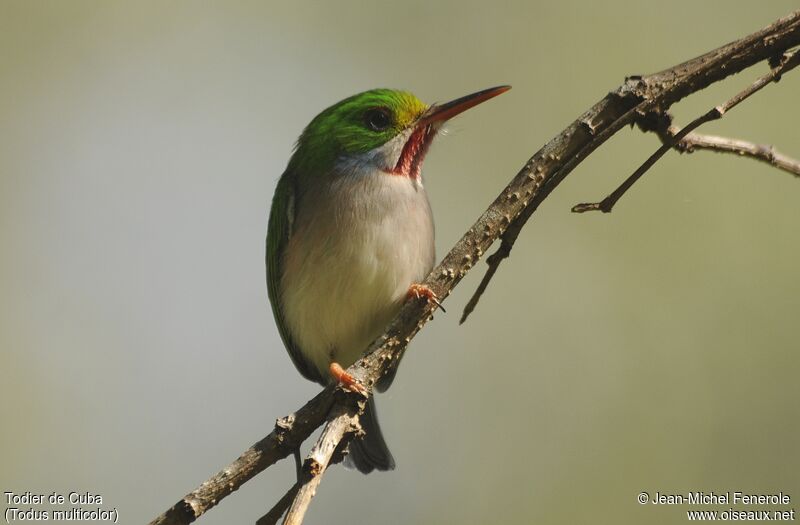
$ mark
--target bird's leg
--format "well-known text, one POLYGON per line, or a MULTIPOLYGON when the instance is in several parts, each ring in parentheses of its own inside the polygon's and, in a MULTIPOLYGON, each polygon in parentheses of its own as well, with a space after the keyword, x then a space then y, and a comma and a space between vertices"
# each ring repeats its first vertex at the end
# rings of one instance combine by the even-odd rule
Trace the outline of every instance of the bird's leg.
POLYGON ((426 300, 435 304, 444 312, 446 312, 435 293, 427 286, 417 283, 411 283, 407 292, 407 300, 414 299, 425 298, 426 300))
POLYGON ((339 363, 332 361, 329 368, 330 373, 332 377, 346 389, 360 394, 366 396, 368 395, 367 389, 345 370, 342 367, 339 363))

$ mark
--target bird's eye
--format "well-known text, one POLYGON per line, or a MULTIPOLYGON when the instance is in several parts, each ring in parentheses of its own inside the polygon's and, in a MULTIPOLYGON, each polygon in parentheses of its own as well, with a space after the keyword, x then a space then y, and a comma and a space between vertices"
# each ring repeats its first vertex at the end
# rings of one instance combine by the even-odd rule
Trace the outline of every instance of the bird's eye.
POLYGON ((382 131, 388 128, 392 122, 388 111, 384 108, 374 108, 367 111, 365 115, 365 122, 368 128, 374 131, 382 131))

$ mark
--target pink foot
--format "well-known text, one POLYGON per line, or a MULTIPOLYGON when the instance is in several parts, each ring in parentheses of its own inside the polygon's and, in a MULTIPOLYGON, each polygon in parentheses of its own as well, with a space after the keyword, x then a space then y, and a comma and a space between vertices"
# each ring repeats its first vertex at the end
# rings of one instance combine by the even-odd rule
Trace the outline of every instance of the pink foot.
POLYGON ((331 376, 347 390, 366 396, 368 395, 367 389, 337 363, 333 361, 330 365, 329 370, 331 376))
POLYGON ((426 300, 435 304, 444 312, 446 312, 435 293, 428 287, 422 284, 412 283, 409 288, 407 294, 407 300, 425 298, 426 300))

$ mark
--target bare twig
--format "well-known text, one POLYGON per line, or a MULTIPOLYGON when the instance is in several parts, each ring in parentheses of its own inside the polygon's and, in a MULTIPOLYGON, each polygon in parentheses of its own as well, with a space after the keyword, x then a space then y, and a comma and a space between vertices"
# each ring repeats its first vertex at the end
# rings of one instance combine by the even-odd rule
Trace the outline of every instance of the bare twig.
POLYGON ((334 403, 333 388, 326 388, 296 412, 277 420, 274 430, 267 436, 252 446, 230 465, 203 483, 195 490, 184 497, 164 513, 152 521, 150 525, 181 524, 191 523, 248 480, 269 466, 292 453, 324 420, 334 403))
POLYGON ((336 450, 340 448, 340 444, 346 446, 346 436, 351 437, 360 430, 358 423, 358 411, 349 406, 337 405, 333 410, 324 429, 317 442, 311 450, 303 466, 303 477, 300 481, 300 486, 288 511, 284 520, 284 525, 298 525, 302 523, 303 518, 327 467, 336 450))
MULTIPOLYGON (((284 495, 272 508, 269 512, 256 521, 256 525, 275 525, 284 513, 297 498, 301 488, 307 487, 310 472, 314 470, 312 465, 317 464, 318 456, 316 450, 328 448, 326 441, 331 440, 331 434, 324 431, 318 439, 316 447, 311 450, 304 470, 304 463, 297 466, 298 479, 288 490, 284 495)), ((345 439, 341 439, 338 446, 331 457, 328 462, 328 467, 334 464, 342 461, 349 441, 346 434, 345 439)), ((361 428, 357 423, 357 419, 353 419, 354 433, 357 435, 361 428)), ((363 409, 362 404, 357 405, 359 412, 363 409)), ((295 457, 299 458, 299 449, 296 449, 295 457)))
MULTIPOLYGON (((767 145, 762 145, 739 139, 694 133, 690 133, 674 145, 675 149, 682 153, 692 153, 697 150, 707 150, 720 153, 729 153, 762 161, 800 178, 800 160, 796 160, 775 150, 773 146, 767 145)), ((681 129, 675 126, 670 126, 667 131, 668 135, 674 137, 681 129)))
POLYGON ((489 268, 484 276, 475 292, 466 305, 458 324, 463 324, 474 309, 497 269, 501 260, 509 256, 512 245, 504 240, 502 240, 501 245, 498 250, 487 258, 487 262, 489 268))
MULTIPOLYGON (((800 10, 753 34, 697 58, 656 74, 630 78, 619 88, 602 99, 537 152, 423 282, 443 300, 496 240, 501 237, 500 249, 490 258, 492 274, 511 250, 523 226, 542 202, 577 165, 624 126, 635 122, 638 116, 659 108, 665 110, 682 98, 759 62, 781 54, 800 43, 800 10)), ((334 405, 337 414, 357 414, 360 397, 348 396, 334 399, 332 389, 326 389, 291 417, 282 419, 271 434, 250 449, 231 465, 192 492, 152 523, 157 524, 189 524, 256 473, 289 454, 317 427, 324 421, 334 405)), ((370 390, 379 378, 392 372, 401 358, 409 342, 429 319, 436 305, 410 300, 403 307, 386 331, 348 371, 370 390)), ((347 441, 349 434, 339 426, 330 430, 331 441, 347 441)), ((309 500, 319 479, 307 484, 302 497, 309 500)), ((308 504, 296 501, 295 517, 308 504)), ((321 456, 323 468, 329 463, 321 456)))
POLYGON ((275 525, 280 519, 286 511, 294 499, 300 488, 300 480, 294 483, 284 495, 272 508, 269 512, 256 521, 256 525, 275 525))
POLYGON ((625 125, 632 123, 640 116, 656 110, 664 111, 683 98, 731 75, 739 72, 761 61, 771 59, 800 44, 800 11, 796 11, 760 31, 666 70, 646 76, 629 76, 621 87, 607 95, 535 154, 506 189, 506 195, 512 195, 522 177, 529 177, 537 182, 537 188, 518 212, 506 217, 510 219, 501 232, 501 246, 487 261, 489 267, 478 289, 470 301, 462 320, 472 311, 498 267, 509 254, 523 227, 544 199, 581 161, 625 125))
POLYGON ((708 122, 720 119, 730 110, 770 83, 779 79, 781 74, 787 72, 800 64, 800 53, 794 51, 785 55, 778 65, 767 74, 762 76, 747 88, 734 96, 723 104, 715 107, 696 119, 672 136, 665 139, 663 144, 631 175, 616 189, 600 202, 576 204, 572 209, 573 212, 580 213, 599 210, 605 213, 611 212, 614 206, 618 201, 632 186, 647 171, 668 151, 673 148, 695 129, 708 122))

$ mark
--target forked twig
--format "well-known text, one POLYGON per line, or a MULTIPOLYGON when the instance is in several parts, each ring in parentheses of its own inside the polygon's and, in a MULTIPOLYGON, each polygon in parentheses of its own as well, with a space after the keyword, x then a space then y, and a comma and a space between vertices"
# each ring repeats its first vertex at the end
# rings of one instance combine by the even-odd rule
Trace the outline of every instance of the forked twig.
MULTIPOLYGON (((480 284, 464 311, 461 323, 472 312, 502 261, 508 257, 523 227, 544 199, 579 163, 623 126, 638 120, 637 116, 646 115, 654 111, 665 112, 674 104, 683 98, 758 62, 780 56, 788 50, 800 44, 800 10, 764 29, 669 69, 649 75, 628 77, 623 85, 596 104, 535 154, 507 188, 506 195, 513 197, 521 177, 526 176, 535 182, 534 192, 524 191, 523 209, 519 213, 504 216, 507 220, 502 226, 500 247, 487 260, 488 268, 480 284), (780 41, 782 45, 774 47, 780 41)), ((499 199, 493 203, 493 208, 499 204, 499 199)))
MULTIPOLYGON (((299 487, 289 508, 284 519, 284 525, 300 525, 302 521, 324 473, 337 450, 342 450, 348 442, 360 429, 358 421, 358 411, 346 405, 336 405, 333 410, 320 436, 310 452, 303 465, 303 476, 299 482, 299 487)), ((359 408, 363 410, 363 405, 359 408)))
POLYGON ((747 88, 740 92, 720 106, 715 107, 693 121, 671 137, 667 137, 662 145, 631 175, 616 189, 600 202, 576 204, 571 210, 576 213, 599 210, 605 213, 609 213, 621 197, 668 151, 673 148, 682 140, 694 130, 705 123, 722 118, 727 112, 770 83, 779 79, 781 74, 787 72, 800 64, 800 53, 796 50, 784 55, 778 65, 772 68, 768 74, 762 76, 747 88))

